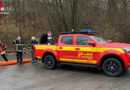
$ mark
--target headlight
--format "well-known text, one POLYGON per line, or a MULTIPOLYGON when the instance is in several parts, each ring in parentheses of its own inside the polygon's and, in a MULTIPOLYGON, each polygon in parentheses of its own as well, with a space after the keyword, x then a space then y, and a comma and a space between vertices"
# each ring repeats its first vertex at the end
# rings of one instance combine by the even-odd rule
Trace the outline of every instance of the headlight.
POLYGON ((130 48, 122 48, 126 53, 130 53, 130 48))

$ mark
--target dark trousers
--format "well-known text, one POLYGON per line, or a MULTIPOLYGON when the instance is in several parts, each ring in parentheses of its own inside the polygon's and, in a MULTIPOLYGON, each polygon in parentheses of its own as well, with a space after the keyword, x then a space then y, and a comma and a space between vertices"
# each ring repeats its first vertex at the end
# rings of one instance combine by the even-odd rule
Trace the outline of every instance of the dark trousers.
POLYGON ((16 52, 17 59, 17 63, 18 63, 22 64, 23 62, 23 52, 16 52))
POLYGON ((31 51, 32 58, 32 62, 34 62, 34 53, 35 52, 31 51))
POLYGON ((9 61, 8 60, 5 54, 0 55, 2 56, 2 57, 5 61, 9 61))

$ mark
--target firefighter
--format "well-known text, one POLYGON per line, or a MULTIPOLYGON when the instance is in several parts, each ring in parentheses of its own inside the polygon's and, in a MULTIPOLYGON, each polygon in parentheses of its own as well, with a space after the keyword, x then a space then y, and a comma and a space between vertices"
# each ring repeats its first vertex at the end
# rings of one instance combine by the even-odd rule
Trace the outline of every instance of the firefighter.
POLYGON ((35 44, 38 44, 38 42, 34 36, 31 37, 31 41, 29 47, 29 48, 31 52, 32 59, 32 63, 34 63, 35 58, 33 57, 34 53, 33 48, 35 44))
POLYGON ((23 41, 22 41, 20 36, 18 36, 16 40, 13 41, 13 45, 14 43, 16 47, 16 54, 17 60, 17 64, 23 64, 23 54, 25 50, 25 46, 23 41))
POLYGON ((5 46, 1 41, 0 39, 0 53, 2 57, 5 61, 9 61, 8 60, 5 54, 6 47, 5 46))

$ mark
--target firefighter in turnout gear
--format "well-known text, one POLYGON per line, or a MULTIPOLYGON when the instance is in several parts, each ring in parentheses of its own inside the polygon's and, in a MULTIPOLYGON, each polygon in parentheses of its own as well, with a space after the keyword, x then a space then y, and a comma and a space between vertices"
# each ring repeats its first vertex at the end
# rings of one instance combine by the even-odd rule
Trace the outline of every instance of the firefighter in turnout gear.
POLYGON ((2 57, 5 61, 9 61, 8 60, 5 54, 6 47, 5 46, 1 41, 0 39, 0 53, 2 57))
POLYGON ((17 60, 17 64, 23 64, 23 53, 25 49, 25 46, 23 41, 22 41, 20 36, 18 36, 16 40, 13 41, 13 45, 14 43, 16 47, 16 54, 17 60))
POLYGON ((29 48, 31 52, 32 59, 32 63, 34 63, 35 58, 34 57, 34 53, 33 48, 35 44, 38 44, 38 42, 34 36, 31 37, 31 41, 29 47, 29 48))

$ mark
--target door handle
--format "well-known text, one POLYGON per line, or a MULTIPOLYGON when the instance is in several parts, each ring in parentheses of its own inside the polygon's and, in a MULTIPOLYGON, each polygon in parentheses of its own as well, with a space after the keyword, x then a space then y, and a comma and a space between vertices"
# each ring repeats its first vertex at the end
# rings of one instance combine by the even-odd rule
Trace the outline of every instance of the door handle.
POLYGON ((75 48, 75 50, 80 50, 80 48, 75 48))
POLYGON ((63 47, 59 47, 59 49, 63 49, 63 47))

